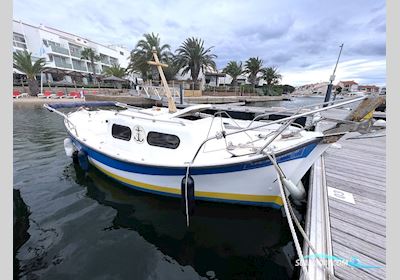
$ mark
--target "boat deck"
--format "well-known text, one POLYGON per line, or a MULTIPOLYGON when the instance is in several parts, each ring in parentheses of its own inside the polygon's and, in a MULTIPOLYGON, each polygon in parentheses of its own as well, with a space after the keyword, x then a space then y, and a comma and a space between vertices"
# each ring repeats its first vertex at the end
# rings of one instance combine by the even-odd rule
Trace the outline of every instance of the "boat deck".
MULTIPOLYGON (((386 142, 385 130, 366 135, 352 134, 347 139, 343 139, 338 142, 342 147, 330 147, 314 167, 314 172, 310 195, 315 197, 309 201, 315 202, 310 205, 308 221, 308 230, 311 241, 319 253, 323 253, 350 260, 357 257, 360 264, 379 267, 380 268, 357 267, 330 263, 331 269, 339 279, 385 279, 386 267, 386 142), (321 239, 318 235, 325 235, 321 239), (316 197, 320 198, 317 203, 316 197)), ((310 274, 310 279, 328 279, 318 265, 313 264, 310 274)), ((305 254, 312 254, 312 252, 305 251, 305 254)))

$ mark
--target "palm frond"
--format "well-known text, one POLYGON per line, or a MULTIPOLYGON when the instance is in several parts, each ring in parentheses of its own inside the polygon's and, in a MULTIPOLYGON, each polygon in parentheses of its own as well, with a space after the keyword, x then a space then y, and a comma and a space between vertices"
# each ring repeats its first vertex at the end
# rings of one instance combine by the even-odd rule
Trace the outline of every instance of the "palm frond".
POLYGON ((212 47, 205 49, 203 40, 199 38, 192 37, 186 39, 176 51, 176 62, 179 67, 183 68, 182 75, 184 75, 190 71, 191 76, 194 82, 197 80, 201 69, 203 70, 209 67, 216 69, 216 65, 214 60, 217 56, 211 53, 212 47))
POLYGON ((26 50, 22 52, 17 52, 13 53, 13 66, 18 70, 25 73, 26 74, 28 79, 35 79, 35 76, 41 72, 44 68, 46 62, 44 58, 41 58, 37 60, 33 63, 32 58, 32 53, 28 53, 26 50))

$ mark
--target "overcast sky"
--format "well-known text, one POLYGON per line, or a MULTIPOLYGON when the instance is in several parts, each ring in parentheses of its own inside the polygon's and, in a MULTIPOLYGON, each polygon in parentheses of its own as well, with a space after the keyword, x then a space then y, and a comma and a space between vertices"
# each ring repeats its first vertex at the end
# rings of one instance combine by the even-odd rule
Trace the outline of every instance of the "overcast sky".
POLYGON ((297 85, 315 82, 327 81, 333 70, 340 44, 345 43, 335 82, 342 80, 355 80, 360 83, 386 85, 386 6, 384 0, 300 0, 258 1, 254 0, 238 1, 205 0, 199 1, 178 0, 172 1, 159 0, 153 1, 116 0, 112 1, 104 0, 91 1, 77 0, 60 1, 46 0, 14 0, 14 19, 21 20, 34 25, 42 24, 79 35, 100 43, 124 45, 131 50, 144 33, 159 33, 162 43, 170 44, 173 51, 188 37, 195 36, 204 39, 206 46, 214 46, 213 51, 218 57, 216 61, 219 70, 231 60, 242 61, 258 56, 263 59, 265 66, 277 66, 283 76, 282 83, 297 85))

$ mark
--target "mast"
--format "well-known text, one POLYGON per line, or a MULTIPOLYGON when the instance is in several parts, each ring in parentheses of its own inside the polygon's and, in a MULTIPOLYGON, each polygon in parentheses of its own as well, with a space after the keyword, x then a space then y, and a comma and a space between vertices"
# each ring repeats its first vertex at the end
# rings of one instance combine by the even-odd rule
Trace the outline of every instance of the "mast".
POLYGON ((169 113, 175 113, 177 110, 174 99, 173 99, 172 95, 168 86, 168 84, 163 71, 162 67, 168 67, 168 65, 160 62, 158 57, 157 55, 157 51, 155 47, 153 47, 152 50, 154 61, 149 61, 147 62, 148 64, 157 66, 158 71, 160 75, 165 92, 167 97, 169 113))
MULTIPOLYGON (((343 42, 342 45, 338 46, 340 47, 340 51, 337 59, 333 73, 330 77, 330 83, 328 85, 327 91, 325 97, 324 102, 328 102, 330 100, 332 88, 333 86, 333 82, 335 78, 335 74, 337 67, 341 54, 344 44, 343 42)), ((328 105, 326 104, 322 106, 325 107, 328 105)))

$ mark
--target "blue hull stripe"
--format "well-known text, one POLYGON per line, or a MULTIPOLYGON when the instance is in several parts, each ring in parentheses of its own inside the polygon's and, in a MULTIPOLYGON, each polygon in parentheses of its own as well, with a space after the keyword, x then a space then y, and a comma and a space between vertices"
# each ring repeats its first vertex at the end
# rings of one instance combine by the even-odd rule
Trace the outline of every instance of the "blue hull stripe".
MULTIPOLYGON (((184 176, 186 173, 186 167, 173 167, 155 166, 143 165, 119 160, 104 154, 93 149, 80 142, 71 135, 72 140, 78 148, 83 149, 88 155, 90 157, 103 164, 116 169, 133 173, 153 175, 176 176, 184 176)), ((272 165, 272 163, 267 159, 263 158, 255 161, 243 162, 229 165, 202 167, 193 167, 189 170, 191 175, 198 175, 213 174, 242 171, 254 169, 272 165)), ((288 161, 307 157, 317 145, 317 140, 295 150, 292 150, 287 153, 277 156, 278 163, 280 163, 288 161)))

